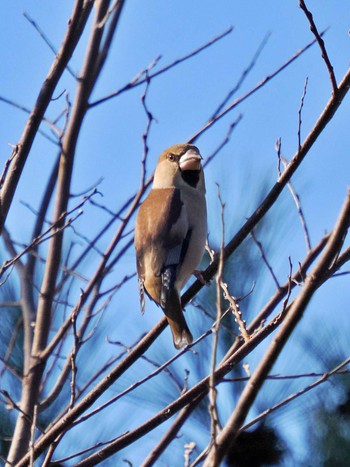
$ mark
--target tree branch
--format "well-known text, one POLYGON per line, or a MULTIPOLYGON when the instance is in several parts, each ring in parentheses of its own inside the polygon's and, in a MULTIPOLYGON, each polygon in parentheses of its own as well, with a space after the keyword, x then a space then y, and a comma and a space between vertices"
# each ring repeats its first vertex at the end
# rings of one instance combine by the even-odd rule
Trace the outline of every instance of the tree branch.
POLYGON ((209 467, 213 465, 214 455, 218 462, 222 461, 223 457, 227 452, 235 438, 248 412, 268 374, 302 316, 310 300, 319 286, 323 283, 323 278, 339 253, 350 225, 350 191, 349 189, 344 205, 323 253, 318 263, 310 274, 306 279, 303 287, 291 306, 281 328, 267 350, 254 373, 243 391, 234 411, 222 431, 217 438, 217 447, 215 452, 211 449, 202 467, 209 467))
POLYGON ((313 19, 313 15, 307 8, 304 0, 299 0, 299 5, 305 14, 309 23, 311 32, 313 33, 318 43, 321 50, 322 56, 327 68, 330 78, 334 94, 337 94, 338 88, 335 76, 333 67, 330 61, 328 54, 326 50, 325 44, 322 38, 322 34, 318 32, 316 25, 313 19))
POLYGON ((11 158, 11 170, 6 177, 0 193, 0 234, 4 224, 23 169, 35 138, 47 108, 50 103, 58 82, 65 70, 83 31, 93 5, 93 0, 77 0, 74 7, 72 15, 68 23, 68 28, 60 49, 48 73, 26 125, 20 140, 13 152, 11 158))
MULTIPOLYGON (((274 203, 293 174, 297 169, 314 143, 332 118, 350 88, 350 71, 348 71, 339 86, 339 90, 336 96, 332 96, 313 128, 279 179, 261 204, 238 232, 225 247, 225 258, 229 257, 268 211, 274 203)), ((130 354, 114 369, 81 401, 43 436, 37 442, 35 451, 37 456, 63 431, 67 429, 89 406, 93 404, 102 393, 128 368, 143 354, 166 327, 166 319, 163 318, 140 342, 130 354)), ((249 341, 245 343, 227 360, 217 370, 216 377, 222 376, 231 369, 232 365, 247 353, 277 327, 279 320, 275 321, 256 333, 249 341)), ((188 403, 195 397, 206 392, 208 381, 204 380, 172 404, 161 414, 160 419, 164 421, 164 412, 167 418, 188 403)), ((155 426, 153 419, 134 432, 120 438, 117 445, 107 446, 106 454, 112 452, 126 445, 127 440, 138 438, 143 433, 155 426)), ((183 304, 187 304, 202 287, 201 281, 196 281, 185 293, 182 298, 183 304)), ((214 261, 203 274, 206 280, 211 279, 217 270, 218 260, 214 261)), ((19 462, 18 467, 25 465, 26 461, 26 456, 19 462)))

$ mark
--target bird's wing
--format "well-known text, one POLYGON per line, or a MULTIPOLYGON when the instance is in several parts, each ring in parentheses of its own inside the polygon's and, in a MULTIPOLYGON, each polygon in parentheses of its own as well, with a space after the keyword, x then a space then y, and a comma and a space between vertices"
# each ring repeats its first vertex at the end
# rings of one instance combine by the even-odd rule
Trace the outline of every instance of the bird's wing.
POLYGON ((137 267, 139 278, 144 281, 145 289, 154 300, 163 306, 166 290, 173 286, 176 279, 176 273, 177 267, 185 256, 189 241, 190 234, 188 228, 187 215, 184 211, 179 190, 174 188, 153 189, 139 209, 135 230, 135 244, 137 260, 137 267))

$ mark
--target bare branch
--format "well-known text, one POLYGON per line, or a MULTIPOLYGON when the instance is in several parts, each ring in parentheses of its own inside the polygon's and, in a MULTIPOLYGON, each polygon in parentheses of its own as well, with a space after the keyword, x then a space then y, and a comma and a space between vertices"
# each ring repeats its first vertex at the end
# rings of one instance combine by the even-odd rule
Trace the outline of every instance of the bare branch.
POLYGON ((300 148, 301 144, 301 136, 302 116, 302 112, 306 95, 308 83, 308 78, 306 78, 304 88, 303 93, 298 111, 298 148, 300 148))
POLYGON ((93 4, 93 0, 76 0, 72 15, 68 23, 67 31, 59 51, 46 78, 19 142, 11 156, 11 171, 6 178, 2 187, 0 194, 0 233, 5 222, 12 200, 23 169, 39 127, 56 88, 57 83, 64 72, 78 42, 89 16, 93 4))
MULTIPOLYGON (((236 436, 255 398, 265 379, 298 322, 301 318, 311 298, 323 280, 323 276, 338 254, 343 244, 345 236, 350 225, 350 190, 349 190, 345 201, 337 222, 330 237, 321 258, 310 275, 306 279, 304 285, 299 294, 291 305, 283 325, 272 342, 243 391, 234 411, 217 439, 217 449, 215 453, 215 458, 220 462, 223 458, 229 447, 236 436)), ((213 465, 214 453, 211 449, 204 463, 204 467, 208 467, 213 465)))
POLYGON ((223 291, 224 295, 224 299, 229 302, 229 308, 234 316, 235 322, 239 325, 239 330, 244 340, 245 341, 249 341, 250 337, 246 327, 246 322, 242 317, 242 313, 240 309, 239 304, 236 298, 230 294, 228 289, 228 285, 221 280, 220 286, 223 291))
POLYGON ((255 66, 261 54, 267 43, 271 33, 267 33, 259 45, 250 62, 246 68, 243 71, 240 77, 235 85, 229 92, 221 104, 217 108, 209 120, 212 120, 216 118, 224 108, 229 101, 240 88, 249 74, 255 66))
MULTIPOLYGON (((332 376, 336 374, 341 374, 348 373, 349 370, 342 370, 342 368, 350 363, 350 357, 338 365, 332 370, 321 375, 321 377, 309 385, 297 392, 289 396, 273 406, 263 412, 258 416, 253 419, 241 427, 240 431, 244 431, 265 418, 270 414, 275 411, 297 398, 305 394, 309 391, 328 380, 332 376)), ((319 376, 316 374, 309 374, 305 375, 297 375, 297 377, 314 376, 319 376)), ((289 377, 294 379, 296 375, 289 377)))
POLYGON ((60 466, 61 466, 63 462, 66 462, 77 457, 87 453, 100 447, 102 447, 116 440, 119 436, 104 442, 99 442, 97 443, 93 446, 75 453, 73 454, 57 460, 55 461, 50 461, 50 459, 48 464, 44 464, 43 467, 54 467, 55 465, 60 466))
POLYGON ((330 269, 326 278, 334 276, 336 271, 337 271, 345 264, 350 261, 350 247, 349 247, 341 254, 340 254, 330 269))
POLYGON ((307 45, 302 49, 297 52, 281 66, 273 72, 267 76, 255 86, 245 94, 235 100, 229 105, 219 113, 214 116, 214 118, 209 119, 207 123, 204 126, 188 139, 188 143, 193 143, 208 130, 215 124, 244 101, 260 89, 279 74, 291 64, 300 56, 310 48, 316 41, 314 40, 307 45))
POLYGON ((34 452, 35 435, 37 418, 37 405, 35 405, 33 415, 33 417, 31 429, 31 436, 29 448, 30 450, 30 467, 33 467, 35 459, 34 452))
POLYGON ((288 278, 287 282, 280 287, 273 296, 266 304, 257 316, 253 320, 248 327, 248 331, 252 333, 261 328, 261 327, 264 322, 282 300, 290 294, 292 289, 297 285, 300 285, 304 280, 308 269, 324 248, 328 241, 330 235, 326 235, 313 250, 309 252, 300 266, 298 271, 293 276, 288 278))
MULTIPOLYGON (((34 28, 50 49, 52 51, 55 56, 57 56, 58 52, 57 51, 47 36, 34 19, 25 11, 24 10, 23 15, 34 28)), ((76 79, 77 78, 75 73, 74 73, 69 65, 67 65, 67 69, 72 76, 76 79)))
MULTIPOLYGON (((29 115, 31 114, 31 110, 28 108, 9 99, 2 96, 0 96, 0 101, 1 101, 7 104, 24 112, 29 115)), ((54 122, 51 121, 44 116, 42 119, 42 122, 45 122, 54 134, 54 135, 59 136, 61 132, 54 122)), ((53 138, 39 128, 38 129, 38 133, 40 134, 46 139, 57 146, 58 142, 57 138, 53 138)), ((14 153, 12 153, 11 158, 15 157, 14 156, 14 153)))
POLYGON ((196 401, 194 401, 188 405, 179 413, 174 422, 168 431, 166 432, 157 445, 150 453, 141 465, 141 467, 149 467, 153 466, 160 456, 174 439, 181 428, 192 412, 197 406, 196 401))
POLYGON ((175 67, 179 64, 191 58, 200 53, 206 49, 232 32, 233 28, 231 27, 219 35, 213 38, 202 46, 194 50, 188 54, 178 59, 154 73, 148 73, 154 66, 158 61, 160 57, 157 58, 152 64, 141 72, 132 80, 126 85, 120 89, 96 101, 90 103, 90 107, 93 107, 113 98, 116 97, 122 93, 145 83, 175 67), (146 74, 147 76, 144 78, 141 77, 146 74))
POLYGON ((319 33, 315 24, 312 13, 307 9, 306 5, 304 0, 299 0, 299 5, 305 14, 309 23, 311 32, 313 33, 321 50, 322 56, 327 68, 330 78, 334 94, 337 94, 338 88, 333 68, 326 50, 325 44, 322 38, 322 34, 319 33))
MULTIPOLYGON (((262 202, 241 228, 225 247, 225 257, 229 257, 249 234, 270 209, 302 162, 305 157, 326 126, 330 121, 341 104, 350 87, 350 70, 345 75, 339 86, 337 96, 332 95, 314 126, 298 150, 293 157, 285 170, 262 202)), ((204 286, 198 279, 184 294, 182 298, 182 303, 185 304, 204 286)), ((208 281, 213 277, 216 272, 218 265, 218 261, 216 258, 203 274, 203 278, 208 281)))
MULTIPOLYGON (((106 49, 101 56, 98 52, 103 39, 103 28, 99 28, 99 23, 105 15, 109 2, 105 0, 101 0, 98 4, 87 50, 67 130, 62 141, 62 147, 58 172, 58 181, 54 211, 54 222, 57 226, 50 242, 38 303, 36 321, 31 352, 31 365, 22 388, 22 397, 21 406, 24 412, 31 417, 39 394, 39 384, 45 368, 46 360, 40 357, 46 346, 51 323, 52 309, 56 283, 60 266, 63 238, 62 226, 70 197, 70 189, 74 158, 78 135, 88 107, 88 100, 104 63, 106 49)), ((28 445, 30 432, 26 418, 20 416, 18 418, 8 460, 9 463, 14 463, 25 454, 28 445)), ((117 21, 113 21, 109 27, 116 27, 117 21)), ((110 28, 105 41, 110 41, 110 28)))
POLYGON ((74 342, 72 351, 70 356, 71 366, 71 385, 70 383, 71 391, 71 396, 69 406, 70 410, 74 406, 76 398, 76 378, 78 369, 76 364, 76 360, 79 347, 79 338, 77 334, 76 314, 72 314, 72 325, 74 338, 74 342))
MULTIPOLYGON (((47 183, 42 200, 40 204, 40 209, 37 215, 35 224, 33 229, 32 236, 34 239, 38 237, 42 231, 49 205, 52 199, 53 194, 57 179, 58 173, 59 161, 59 157, 58 157, 52 169, 52 171, 47 183)), ((31 254, 26 265, 28 277, 33 281, 35 267, 36 263, 36 258, 37 248, 38 244, 34 244, 31 250, 31 254)))
MULTIPOLYGON (((33 250, 35 252, 37 246, 48 240, 49 240, 62 233, 62 231, 72 224, 82 213, 81 208, 88 198, 94 195, 95 191, 94 191, 76 206, 67 212, 63 212, 56 221, 45 230, 20 252, 16 254, 13 258, 4 262, 0 269, 0 279, 6 271, 17 264, 24 269, 24 265, 19 261, 22 257, 33 250), (66 217, 76 212, 77 212, 74 217, 68 218, 66 217), (64 224, 61 223, 65 218, 66 220, 64 224)), ((6 240, 6 245, 11 253, 16 253, 13 246, 11 248, 10 244, 13 243, 8 233, 4 231, 3 235, 6 240)))
POLYGON ((226 135, 224 139, 214 151, 212 154, 207 157, 203 166, 205 169, 207 166, 216 156, 223 148, 225 146, 229 143, 231 136, 233 131, 241 120, 242 120, 243 116, 240 114, 230 125, 226 135))
POLYGON ((148 77, 148 73, 146 70, 146 78, 147 78, 145 90, 141 97, 142 105, 146 115, 147 119, 147 123, 146 128, 142 135, 143 147, 143 155, 141 163, 141 189, 143 189, 145 185, 146 177, 146 163, 149 150, 148 143, 148 139, 151 126, 154 119, 153 115, 148 108, 146 101, 146 99, 150 84, 150 81, 148 77))
POLYGON ((276 276, 271 266, 268 261, 262 244, 257 238, 254 230, 253 231, 252 229, 251 236, 258 248, 262 259, 265 264, 266 265, 277 288, 278 290, 280 287, 280 285, 276 276))
MULTIPOLYGON (((260 206, 225 248, 226 258, 230 255, 244 239, 271 207, 316 140, 339 107, 349 88, 350 82, 350 72, 348 72, 341 82, 337 96, 332 96, 315 125, 294 157, 275 185, 260 206)), ((92 391, 54 426, 37 442, 36 455, 39 455, 52 440, 63 431, 80 415, 119 377, 120 373, 130 366, 152 343, 156 338, 166 327, 166 321, 164 317, 140 342, 136 347, 125 359, 122 363, 97 385, 95 389, 92 391)), ((206 393, 207 380, 203 380, 172 404, 167 407, 165 411, 129 434, 121 437, 116 445, 112 443, 104 453, 106 455, 111 452, 115 452, 134 440, 168 418, 198 395, 206 393)), ((233 364, 241 358, 278 326, 283 319, 282 317, 266 326, 255 334, 248 342, 244 344, 228 359, 217 369, 216 377, 220 378, 231 369, 233 364)), ((202 286, 198 280, 182 297, 184 304, 188 302, 202 286)), ((203 274, 206 280, 210 279, 216 271, 218 263, 214 261, 203 274)), ((21 467, 27 461, 25 456, 17 466, 21 467)))
POLYGON ((217 393, 215 377, 215 371, 217 363, 217 355, 219 339, 219 332, 222 313, 221 286, 224 267, 224 256, 225 234, 225 224, 224 213, 225 205, 223 202, 220 191, 220 187, 218 185, 218 197, 221 208, 220 212, 221 228, 221 239, 220 254, 217 274, 216 275, 216 321, 212 327, 213 331, 212 350, 209 380, 209 413, 211 422, 210 431, 210 442, 213 449, 215 460, 216 439, 217 433, 220 428, 220 424, 216 401, 217 399, 217 393))
MULTIPOLYGON (((311 249, 311 243, 309 231, 301 205, 300 198, 290 181, 286 184, 292 196, 295 203, 300 220, 304 235, 306 246, 308 253, 311 249)), ((280 137, 276 143, 275 148, 277 152, 278 160, 278 172, 281 177, 281 162, 285 169, 288 165, 288 161, 281 155, 281 142, 280 137)), ((300 131, 298 131, 298 137, 300 137, 300 131)), ((300 147, 300 140, 299 142, 299 149, 300 147)))

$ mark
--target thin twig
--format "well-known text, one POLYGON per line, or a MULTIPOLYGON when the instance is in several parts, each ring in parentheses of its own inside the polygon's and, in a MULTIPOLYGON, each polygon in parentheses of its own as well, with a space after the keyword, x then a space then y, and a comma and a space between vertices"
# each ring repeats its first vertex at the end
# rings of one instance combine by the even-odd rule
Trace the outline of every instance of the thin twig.
POLYGON ((76 363, 77 354, 79 347, 79 338, 77 334, 76 314, 72 314, 72 325, 74 340, 73 348, 70 356, 71 366, 71 381, 70 385, 71 391, 71 396, 69 406, 70 410, 74 406, 76 398, 76 381, 77 373, 78 369, 76 363))
MULTIPOLYGON (((59 128, 55 125, 55 123, 49 120, 44 116, 41 121, 44 122, 48 125, 52 132, 55 136, 55 138, 53 138, 46 133, 40 128, 38 128, 38 134, 42 135, 47 140, 55 145, 59 145, 58 139, 57 139, 60 132, 59 128)), ((0 101, 5 103, 15 108, 20 110, 25 113, 29 115, 31 114, 31 109, 27 108, 23 105, 19 104, 14 101, 2 96, 0 96, 0 101)), ((15 157, 14 156, 13 152, 10 158, 11 158, 15 157)), ((5 166, 6 168, 6 163, 5 166)))
POLYGON ((236 99, 218 114, 213 118, 209 119, 204 125, 204 126, 188 139, 188 143, 193 143, 216 123, 229 113, 240 104, 251 96, 279 74, 304 53, 314 44, 315 44, 316 40, 314 40, 297 52, 289 59, 282 65, 273 72, 267 76, 251 89, 246 93, 242 96, 236 99))
POLYGON ((146 164, 149 151, 148 140, 151 127, 152 123, 154 120, 153 114, 150 111, 147 105, 146 99, 147 97, 150 85, 150 81, 147 70, 146 73, 146 85, 145 90, 141 97, 141 102, 147 118, 147 124, 145 130, 142 135, 143 147, 143 156, 141 162, 141 188, 143 188, 145 184, 147 171, 146 170, 146 164))
POLYGON ((250 62, 246 68, 242 72, 240 77, 235 85, 229 92, 225 98, 212 115, 210 119, 211 120, 216 118, 224 108, 229 101, 240 88, 249 74, 255 66, 260 56, 268 41, 271 34, 267 33, 259 45, 250 62))
POLYGON ((254 230, 252 230, 251 235, 252 238, 259 250, 262 259, 269 271, 274 282, 278 290, 281 287, 278 280, 267 258, 262 244, 257 238, 254 230))
MULTIPOLYGON (((311 131, 283 174, 262 203, 239 231, 225 247, 225 256, 228 257, 246 237, 271 207, 278 197, 287 183, 325 127, 329 123, 342 102, 349 89, 350 81, 350 71, 348 71, 339 86, 339 90, 336 97, 332 96, 311 131)), ((155 326, 126 358, 122 366, 108 375, 79 403, 53 427, 36 443, 36 455, 38 456, 61 432, 66 430, 72 423, 79 416, 96 401, 99 396, 120 376, 120 372, 129 367, 139 356, 143 354, 166 327, 166 319, 164 318, 155 326)), ((179 409, 186 405, 195 397, 206 392, 207 380, 203 380, 174 403, 167 407, 165 412, 149 421, 143 426, 121 439, 118 445, 111 444, 102 455, 107 455, 126 445, 131 439, 135 440, 142 434, 156 426, 156 419, 158 424, 163 422, 179 409)), ((271 326, 266 326, 254 335, 249 342, 242 344, 232 358, 226 361, 217 370, 218 377, 222 376, 231 369, 231 365, 246 352, 263 339, 280 324, 272 322, 271 326)), ((183 304, 187 303, 198 291, 203 286, 197 280, 182 297, 183 304)), ((203 274, 206 280, 210 279, 216 273, 217 263, 215 259, 203 274)), ((23 467, 28 460, 26 456, 19 462, 18 467, 23 467)), ((94 458, 99 458, 100 452, 94 458)))
MULTIPOLYGON (((19 149, 18 145, 12 146, 13 148, 13 150, 11 156, 5 161, 3 170, 0 177, 0 189, 2 189, 8 172, 11 164, 13 160, 17 155, 17 153, 19 149)), ((1 96, 0 99, 1 100, 2 100, 1 96)))
MULTIPOLYGON (((37 246, 61 233, 65 229, 71 225, 76 219, 82 215, 82 211, 81 209, 87 201, 89 197, 94 196, 95 192, 94 190, 89 196, 84 198, 80 203, 68 211, 62 213, 56 221, 55 221, 45 230, 20 252, 16 254, 13 258, 4 262, 0 269, 0 279, 6 271, 14 265, 18 263, 23 256, 28 253, 37 246), (74 217, 67 217, 75 213, 76 213, 74 217), (61 223, 65 220, 64 224, 61 223)), ((5 232, 5 236, 10 242, 10 239, 5 232)))
POLYGON ((216 156, 223 148, 225 146, 229 143, 233 131, 241 120, 242 120, 243 117, 240 113, 238 116, 230 125, 224 139, 219 145, 213 152, 213 153, 209 155, 206 159, 204 165, 203 163, 203 168, 206 168, 207 166, 216 156))
POLYGON ((189 467, 190 465, 191 460, 190 457, 196 447, 196 446, 195 442, 191 441, 193 442, 187 443, 184 446, 185 449, 184 454, 185 464, 184 462, 184 467, 189 467))
MULTIPOLYGON (((308 378, 323 377, 325 373, 315 372, 307 372, 309 373, 285 374, 287 375, 275 374, 269 374, 265 379, 272 381, 295 380, 299 379, 308 378)), ((222 378, 220 382, 222 383, 226 383, 245 382, 249 380, 250 376, 240 376, 242 377, 226 378, 222 378)), ((346 375, 350 374, 350 369, 346 370, 345 368, 344 370, 340 369, 333 374, 346 375)))
POLYGON ((322 56, 327 68, 330 78, 334 94, 337 94, 338 88, 335 76, 333 67, 330 61, 325 45, 324 41, 322 38, 322 33, 320 34, 313 19, 313 15, 307 8, 304 0, 299 0, 299 5, 305 14, 309 23, 311 32, 313 33, 321 50, 322 56))
MULTIPOLYGON (((105 44, 110 44, 112 29, 116 27, 117 21, 111 20, 104 37, 104 30, 97 27, 98 22, 104 17, 109 2, 102 0, 96 5, 96 13, 92 28, 72 109, 66 132, 62 140, 58 177, 57 189, 55 195, 53 219, 56 227, 50 240, 44 272, 39 294, 31 354, 31 365, 22 386, 21 406, 24 412, 32 416, 35 404, 38 399, 40 386, 47 360, 40 357, 46 347, 49 336, 57 279, 59 275, 63 244, 63 227, 70 197, 73 166, 76 153, 76 147, 78 138, 88 107, 87 103, 106 58, 105 44)), ((8 462, 15 463, 26 454, 30 435, 27 420, 19 415, 17 420, 8 462)), ((3 214, 4 220, 8 211, 6 202, 1 208, 6 207, 3 214)), ((11 188, 15 190, 19 177, 19 173, 16 182, 12 182, 11 188)), ((77 0, 76 5, 82 8, 86 2, 82 3, 77 0)), ((27 154, 25 154, 20 163, 24 164, 27 154)), ((90 9, 94 2, 89 2, 90 9)), ((119 5, 123 5, 123 1, 121 0, 119 5)), ((34 127, 34 122, 30 122, 34 127)), ((7 202, 12 200, 12 196, 7 202)))
POLYGON ((249 341, 250 337, 249 333, 248 333, 245 320, 242 317, 242 313, 239 304, 237 300, 234 296, 230 294, 227 283, 221 281, 220 286, 223 291, 224 295, 224 299, 228 301, 229 305, 229 308, 234 316, 235 322, 239 325, 239 330, 245 342, 249 341))
POLYGON ((146 458, 141 465, 141 467, 150 467, 154 465, 161 455, 169 445, 175 438, 177 434, 185 422, 196 407, 196 404, 190 404, 182 409, 179 413, 174 422, 169 429, 164 435, 156 446, 149 454, 146 458))
POLYGON ((221 228, 221 241, 219 262, 218 269, 216 276, 216 323, 213 327, 212 354, 211 359, 209 382, 209 413, 211 422, 210 429, 210 442, 215 453, 216 443, 216 439, 217 433, 220 428, 220 423, 218 414, 216 401, 217 397, 217 393, 215 377, 215 371, 217 363, 217 355, 219 340, 219 332, 222 313, 221 286, 224 267, 224 256, 225 234, 225 226, 224 213, 225 205, 222 199, 219 185, 218 187, 218 197, 221 208, 220 212, 221 228))
MULTIPOLYGON (((181 358, 183 354, 189 351, 189 350, 208 336, 213 333, 213 329, 216 325, 216 320, 210 329, 205 332, 200 336, 191 344, 185 347, 164 363, 155 370, 144 377, 135 383, 132 384, 127 388, 112 398, 95 409, 82 416, 76 420, 73 424, 74 426, 83 422, 89 418, 95 415, 106 408, 127 394, 131 392, 151 379, 167 369, 168 366, 175 361, 181 358)), ((139 340, 134 348, 130 348, 128 354, 130 355, 141 344, 145 336, 142 336, 142 339, 139 340)), ((225 317, 228 312, 227 311, 221 315, 221 320, 225 317)), ((118 370, 123 366, 121 364, 121 367, 113 369, 113 373, 118 370)), ((61 418, 62 414, 58 417, 61 418)))
MULTIPOLYGON (((116 97, 122 93, 129 90, 141 85, 150 80, 164 73, 200 53, 206 49, 222 39, 231 33, 234 28, 231 27, 225 31, 204 44, 198 48, 174 61, 167 65, 161 69, 153 73, 148 73, 148 76, 144 78, 143 77, 146 73, 150 71, 150 66, 140 72, 136 77, 127 84, 120 89, 110 94, 91 103, 90 104, 90 108, 100 104, 109 100, 116 97)), ((152 62, 152 69, 155 64, 155 62, 152 62)))
MULTIPOLYGON (((300 221, 304 235, 306 246, 308 252, 312 249, 309 231, 303 210, 301 206, 300 198, 298 194, 295 190, 293 185, 290 180, 287 184, 287 186, 292 196, 295 203, 300 221)), ((281 151, 281 139, 279 138, 276 142, 275 148, 277 152, 278 160, 278 173, 280 178, 282 173, 281 170, 281 162, 286 170, 288 166, 288 161, 282 156, 281 151)))
POLYGON ((26 414, 21 408, 13 399, 10 394, 6 390, 2 389, 0 389, 0 394, 4 396, 6 400, 7 404, 6 408, 9 410, 15 410, 22 414, 22 415, 27 421, 30 427, 32 427, 33 421, 33 419, 26 414))
MULTIPOLYGON (((24 10, 23 15, 39 34, 44 41, 53 53, 56 57, 58 53, 58 52, 53 45, 44 32, 32 17, 25 11, 24 10)), ((69 65, 66 67, 69 72, 73 77, 73 78, 77 79, 77 77, 69 65)))
POLYGON ((88 448, 82 450, 73 454, 67 456, 54 461, 50 460, 48 460, 49 463, 43 465, 42 467, 53 467, 56 465, 60 467, 63 463, 73 459, 89 452, 103 446, 107 445, 112 442, 119 438, 121 435, 118 436, 103 442, 99 442, 88 448))
POLYGON ((36 425, 37 419, 38 407, 39 406, 35 405, 33 413, 33 416, 31 428, 31 436, 29 448, 30 450, 30 467, 34 467, 34 462, 35 458, 34 453, 35 437, 36 425))
POLYGON ((93 1, 85 0, 77 0, 74 5, 72 14, 68 24, 67 30, 58 54, 57 54, 40 91, 18 144, 11 155, 12 161, 12 169, 5 180, 0 195, 0 232, 1 232, 11 205, 22 171, 43 118, 48 107, 59 80, 64 72, 81 36, 93 5, 93 1))
MULTIPOLYGON (((292 290, 303 281, 310 266, 315 260, 326 245, 329 238, 329 234, 325 235, 316 247, 308 253, 304 260, 300 265, 299 269, 291 278, 289 275, 287 282, 280 287, 248 326, 248 333, 253 334, 261 330, 266 320, 276 308, 280 302, 284 299, 283 304, 283 310, 292 290)), ((238 349, 239 343, 235 343, 227 356, 230 356, 238 349)))
POLYGON ((271 407, 266 410, 253 419, 248 422, 241 427, 240 432, 245 430, 249 428, 258 422, 265 418, 273 412, 284 406, 290 402, 303 395, 326 381, 332 376, 336 374, 348 374, 350 370, 342 370, 342 368, 350 363, 350 357, 344 361, 332 370, 323 374, 313 373, 301 375, 297 375, 285 377, 269 377, 269 379, 294 379, 297 377, 310 377, 321 376, 321 377, 309 385, 284 399, 278 403, 271 407))
POLYGON ((302 112, 306 95, 308 83, 308 78, 306 78, 304 88, 303 93, 298 111, 298 148, 302 147, 301 146, 301 137, 302 117, 302 112))
POLYGON ((53 463, 52 462, 52 457, 57 447, 57 446, 64 435, 62 433, 60 436, 53 441, 50 445, 48 449, 42 465, 42 467, 51 467, 53 463))
POLYGON ((306 279, 304 285, 299 294, 290 306, 288 313, 279 331, 261 360, 254 373, 249 380, 242 393, 238 402, 227 423, 217 438, 217 448, 215 454, 212 449, 204 462, 203 467, 208 467, 213 465, 214 454, 217 461, 221 462, 230 445, 237 435, 239 430, 265 379, 303 314, 314 293, 323 282, 323 276, 339 253, 350 225, 350 188, 336 223, 322 256, 312 272, 306 279))

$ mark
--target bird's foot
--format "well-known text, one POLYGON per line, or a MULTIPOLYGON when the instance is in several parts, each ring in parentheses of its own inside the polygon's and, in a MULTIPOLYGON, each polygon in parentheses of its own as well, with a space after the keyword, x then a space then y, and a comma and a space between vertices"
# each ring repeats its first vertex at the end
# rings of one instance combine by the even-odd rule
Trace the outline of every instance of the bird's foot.
POLYGON ((194 270, 193 273, 194 276, 200 281, 202 285, 206 285, 208 286, 210 285, 210 281, 206 281, 203 276, 202 273, 204 271, 194 270))

